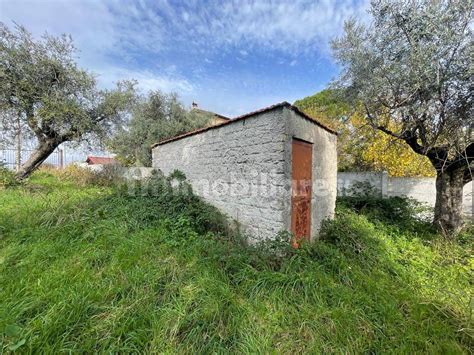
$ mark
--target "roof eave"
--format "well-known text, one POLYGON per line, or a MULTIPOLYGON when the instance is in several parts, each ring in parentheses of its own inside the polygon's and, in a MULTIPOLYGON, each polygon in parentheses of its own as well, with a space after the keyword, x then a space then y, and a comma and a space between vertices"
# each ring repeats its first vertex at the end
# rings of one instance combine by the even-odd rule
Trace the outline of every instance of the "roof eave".
MULTIPOLYGON (((234 123, 256 115, 268 112, 277 108, 281 108, 285 107, 293 111, 301 116, 306 119, 317 125, 330 133, 337 136, 338 134, 336 131, 328 127, 314 118, 308 115, 299 109, 295 106, 285 101, 284 102, 278 103, 259 110, 248 113, 218 124, 211 126, 202 128, 189 132, 154 143, 151 147, 152 149, 158 146, 190 136, 192 136, 209 130, 218 128, 222 126, 234 123)), ((221 116, 225 119, 227 117, 221 116)))

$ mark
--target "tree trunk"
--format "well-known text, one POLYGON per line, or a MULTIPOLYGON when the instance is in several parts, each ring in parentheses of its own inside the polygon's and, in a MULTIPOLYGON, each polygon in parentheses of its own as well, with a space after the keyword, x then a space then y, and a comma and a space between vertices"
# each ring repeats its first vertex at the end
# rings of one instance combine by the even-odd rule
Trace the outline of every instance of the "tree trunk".
POLYGON ((52 140, 47 140, 39 142, 37 147, 28 159, 20 168, 16 174, 16 179, 21 180, 27 177, 35 170, 52 154, 55 149, 59 146, 60 142, 52 140))
POLYGON ((462 212, 463 202, 464 169, 459 169, 455 170, 442 172, 438 171, 436 179, 436 199, 433 224, 446 235, 453 235, 460 231, 463 225, 463 216, 462 212))

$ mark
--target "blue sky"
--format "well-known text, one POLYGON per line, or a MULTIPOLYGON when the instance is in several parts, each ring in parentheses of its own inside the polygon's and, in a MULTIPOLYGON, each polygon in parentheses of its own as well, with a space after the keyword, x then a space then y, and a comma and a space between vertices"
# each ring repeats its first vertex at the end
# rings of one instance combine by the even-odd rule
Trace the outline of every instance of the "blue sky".
POLYGON ((79 64, 95 73, 101 86, 110 88, 116 80, 133 78, 137 79, 142 90, 159 89, 165 92, 176 92, 187 106, 194 100, 203 108, 232 117, 282 101, 293 101, 322 90, 337 73, 337 68, 330 56, 329 40, 341 33, 344 20, 351 16, 361 19, 366 19, 367 0, 275 1, 209 1, 123 0, 109 1, 87 0, 0 0, 0 21, 12 26, 13 21, 25 26, 37 37, 46 31, 52 34, 70 33, 79 49, 79 64))

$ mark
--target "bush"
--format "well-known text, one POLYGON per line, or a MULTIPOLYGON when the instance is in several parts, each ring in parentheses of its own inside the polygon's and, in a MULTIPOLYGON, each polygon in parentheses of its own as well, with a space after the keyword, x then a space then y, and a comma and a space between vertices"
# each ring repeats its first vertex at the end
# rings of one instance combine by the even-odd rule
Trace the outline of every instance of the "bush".
POLYGON ((213 232, 224 235, 229 235, 230 231, 229 225, 226 216, 216 208, 194 194, 191 186, 186 180, 185 174, 176 170, 167 177, 164 176, 161 171, 153 171, 152 176, 141 181, 129 181, 128 185, 123 184, 119 186, 118 190, 120 194, 134 199, 155 212, 155 218, 162 216, 167 218, 176 219, 183 217, 191 221, 193 228, 199 233, 213 232))
POLYGON ((5 188, 13 187, 19 185, 20 183, 19 181, 15 179, 15 173, 12 171, 6 168, 7 167, 0 166, 0 188, 4 189, 5 188))
POLYGON ((415 235, 429 238, 436 232, 431 225, 431 210, 432 209, 412 198, 395 196, 396 197, 382 197, 379 191, 373 188, 370 184, 364 183, 356 183, 348 190, 348 194, 337 198, 337 205, 339 210, 347 209, 366 216, 373 222, 389 225, 399 230, 409 231, 415 235))
POLYGON ((114 186, 120 184, 124 182, 122 166, 117 164, 111 164, 109 165, 103 165, 102 169, 95 173, 95 181, 93 181, 93 184, 99 186, 114 186))
POLYGON ((70 164, 64 169, 51 172, 52 174, 57 176, 59 179, 74 183, 79 186, 85 187, 86 186, 113 186, 122 183, 123 179, 120 166, 116 165, 104 165, 102 169, 95 171, 85 167, 81 167, 74 164, 70 164))

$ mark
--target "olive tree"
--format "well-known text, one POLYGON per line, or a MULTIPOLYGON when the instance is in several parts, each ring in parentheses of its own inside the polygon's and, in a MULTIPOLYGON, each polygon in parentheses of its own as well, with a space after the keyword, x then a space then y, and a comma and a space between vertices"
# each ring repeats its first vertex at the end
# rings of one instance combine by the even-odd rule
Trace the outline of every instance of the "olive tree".
MULTIPOLYGON (((58 37, 47 35, 36 41, 24 27, 16 26, 12 31, 4 24, 0 22, 0 110, 4 112, 13 112, 12 119, 21 121, 36 138, 37 146, 32 154, 17 172, 17 178, 22 179, 26 177, 44 162, 51 153, 61 144, 68 141, 78 141, 92 137, 102 137, 116 124, 120 123, 134 97, 133 82, 119 82, 115 90, 98 90, 94 76, 77 66, 74 56, 76 52, 70 37, 65 35, 58 37)), ((12 122, 11 127, 16 127, 12 122)))
POLYGON ((444 232, 456 232, 463 226, 462 207, 463 186, 471 180, 474 162, 472 58, 473 50, 473 0, 406 1, 372 0, 370 10, 372 21, 368 26, 353 20, 346 21, 343 36, 332 42, 334 56, 342 66, 342 73, 335 85, 346 90, 346 94, 364 108, 367 121, 375 128, 391 136, 404 141, 417 153, 428 157, 436 172, 436 197, 434 224, 444 232))
POLYGON ((152 162, 152 154, 151 145, 165 139, 208 125, 213 117, 212 112, 207 114, 203 111, 186 110, 175 94, 166 95, 158 91, 151 91, 146 95, 140 95, 132 111, 131 117, 127 124, 117 130, 107 143, 108 149, 117 154, 117 158, 123 163, 128 165, 135 164, 141 166, 151 166, 152 162))

